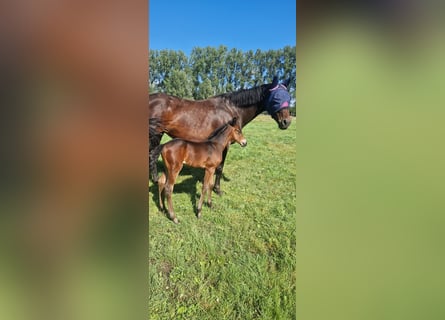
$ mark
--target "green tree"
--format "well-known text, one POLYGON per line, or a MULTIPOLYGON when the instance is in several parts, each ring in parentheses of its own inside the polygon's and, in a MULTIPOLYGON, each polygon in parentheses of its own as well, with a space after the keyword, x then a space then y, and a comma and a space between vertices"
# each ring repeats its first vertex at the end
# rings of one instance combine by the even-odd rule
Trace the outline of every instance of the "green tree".
POLYGON ((227 75, 226 64, 225 64, 227 56, 227 47, 223 46, 219 46, 218 48, 212 47, 199 48, 197 47, 193 48, 190 58, 190 62, 191 74, 196 88, 194 94, 197 99, 200 94, 198 88, 201 82, 207 79, 211 82, 211 84, 214 89, 216 94, 226 92, 225 87, 227 83, 227 75))
POLYGON ((218 47, 195 47, 188 58, 182 51, 166 50, 151 50, 149 57, 149 88, 150 92, 156 91, 165 92, 183 97, 192 97, 196 99, 204 99, 220 93, 230 92, 270 82, 275 75, 284 80, 291 76, 292 81, 288 89, 293 97, 292 104, 295 100, 296 58, 296 46, 287 46, 281 49, 263 51, 259 49, 255 51, 250 50, 246 52, 235 48, 228 50, 226 46, 218 47))
POLYGON ((183 98, 193 98, 192 88, 192 84, 191 80, 187 74, 184 70, 172 70, 169 75, 164 82, 164 91, 171 95, 174 95, 183 98))
POLYGON ((195 94, 195 99, 199 100, 203 99, 207 99, 207 98, 215 95, 215 91, 210 80, 206 78, 198 85, 198 89, 196 95, 195 94))
POLYGON ((239 76, 244 59, 244 56, 242 51, 233 47, 229 52, 227 52, 225 64, 225 72, 226 88, 226 92, 236 91, 241 88, 241 80, 239 76))
POLYGON ((150 82, 149 87, 149 94, 154 93, 158 91, 155 85, 152 85, 150 82))
POLYGON ((165 82, 170 76, 174 70, 182 70, 187 73, 187 69, 189 68, 189 64, 188 59, 184 52, 180 51, 170 50, 151 50, 149 57, 149 70, 150 84, 154 87, 161 91, 165 91, 165 82))

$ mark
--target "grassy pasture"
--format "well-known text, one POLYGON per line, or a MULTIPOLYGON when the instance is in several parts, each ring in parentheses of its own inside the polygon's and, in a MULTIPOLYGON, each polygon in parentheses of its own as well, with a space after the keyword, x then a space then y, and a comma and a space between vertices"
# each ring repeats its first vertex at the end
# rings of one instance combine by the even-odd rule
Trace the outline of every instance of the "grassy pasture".
MULTIPOLYGON (((180 223, 176 226, 159 211, 157 185, 149 184, 149 316, 150 320, 161 319, 294 319, 296 315, 295 269, 296 237, 296 147, 295 142, 296 124, 292 123, 286 131, 279 130, 275 122, 268 116, 260 116, 242 130, 248 141, 247 148, 242 148, 237 144, 231 146, 226 162, 221 187, 224 192, 222 197, 213 194, 213 208, 203 207, 202 218, 198 220, 195 216, 195 208, 201 192, 203 171, 184 167, 178 178, 173 195, 173 204, 180 223)), ((162 171, 161 158, 158 168, 162 171)))

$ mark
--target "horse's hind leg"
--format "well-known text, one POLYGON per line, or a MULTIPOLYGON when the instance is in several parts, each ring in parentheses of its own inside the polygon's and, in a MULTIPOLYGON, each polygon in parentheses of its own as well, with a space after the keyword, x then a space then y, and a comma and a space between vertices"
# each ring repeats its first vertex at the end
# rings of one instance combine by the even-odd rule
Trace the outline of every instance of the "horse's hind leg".
POLYGON ((162 196, 163 190, 164 192, 166 182, 166 178, 165 173, 162 173, 158 180, 158 187, 159 201, 160 209, 163 210, 164 210, 164 199, 162 196))

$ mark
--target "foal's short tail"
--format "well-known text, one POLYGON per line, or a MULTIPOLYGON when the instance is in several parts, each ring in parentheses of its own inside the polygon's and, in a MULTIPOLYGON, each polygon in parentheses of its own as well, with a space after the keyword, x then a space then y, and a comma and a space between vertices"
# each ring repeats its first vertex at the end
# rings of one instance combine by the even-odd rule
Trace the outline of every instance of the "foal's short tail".
POLYGON ((164 145, 162 144, 154 148, 150 153, 149 159, 150 159, 149 165, 150 175, 151 173, 151 178, 154 183, 157 183, 159 178, 157 174, 157 161, 162 150, 164 145))

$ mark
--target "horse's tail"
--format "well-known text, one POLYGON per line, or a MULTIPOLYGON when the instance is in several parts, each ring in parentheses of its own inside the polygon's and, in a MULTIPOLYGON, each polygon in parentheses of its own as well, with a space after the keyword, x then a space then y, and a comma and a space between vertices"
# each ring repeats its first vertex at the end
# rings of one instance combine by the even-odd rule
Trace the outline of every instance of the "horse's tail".
POLYGON ((163 131, 159 132, 160 121, 155 118, 153 118, 148 120, 148 134, 150 146, 150 150, 155 147, 161 142, 162 132, 163 131))
POLYGON ((157 150, 160 144, 162 136, 162 132, 163 131, 159 132, 160 123, 159 119, 155 118, 150 118, 149 121, 149 163, 150 173, 152 178, 150 179, 154 182, 157 182, 158 178, 157 173, 157 168, 156 163, 160 153, 162 149, 157 150))
POLYGON ((157 171, 157 161, 164 146, 164 144, 162 144, 157 146, 152 150, 150 151, 149 160, 149 169, 151 174, 151 178, 154 183, 157 183, 159 176, 158 178, 157 171))

